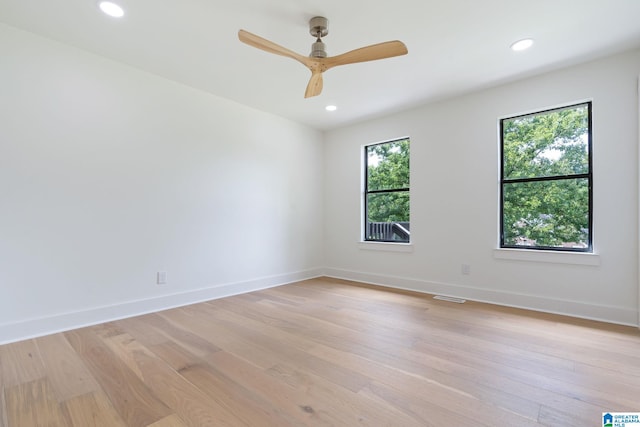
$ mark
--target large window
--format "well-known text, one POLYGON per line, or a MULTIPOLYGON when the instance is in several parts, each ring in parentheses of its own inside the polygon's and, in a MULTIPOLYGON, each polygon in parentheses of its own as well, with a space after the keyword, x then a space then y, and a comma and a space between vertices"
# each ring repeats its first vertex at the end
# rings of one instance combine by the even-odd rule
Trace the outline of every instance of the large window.
POLYGON ((364 150, 365 170, 364 204, 365 208, 364 229, 364 241, 400 242, 410 243, 410 175, 409 166, 410 140, 406 138, 367 146, 364 150))
POLYGON ((592 252, 592 157, 591 102, 579 104, 500 120, 501 142, 501 248, 545 249, 568 251, 592 252))

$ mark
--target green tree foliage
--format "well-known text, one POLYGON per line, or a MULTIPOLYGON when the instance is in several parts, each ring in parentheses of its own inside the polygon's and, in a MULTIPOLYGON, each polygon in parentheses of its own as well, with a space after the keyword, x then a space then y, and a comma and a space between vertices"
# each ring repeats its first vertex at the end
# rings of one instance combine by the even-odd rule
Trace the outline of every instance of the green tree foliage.
MULTIPOLYGON (((367 147, 367 182, 369 191, 403 189, 409 189, 409 153, 410 141, 406 139, 367 147)), ((395 192, 367 194, 368 222, 409 222, 409 190, 395 192)))
POLYGON ((504 244, 549 247, 561 247, 573 244, 582 247, 588 246, 589 218, 589 181, 585 176, 589 171, 588 138, 588 109, 586 105, 510 119, 503 121, 503 170, 504 174, 503 201, 503 220, 504 244), (553 180, 537 180, 549 177, 558 178, 553 180), (509 180, 532 179, 526 182, 509 180))

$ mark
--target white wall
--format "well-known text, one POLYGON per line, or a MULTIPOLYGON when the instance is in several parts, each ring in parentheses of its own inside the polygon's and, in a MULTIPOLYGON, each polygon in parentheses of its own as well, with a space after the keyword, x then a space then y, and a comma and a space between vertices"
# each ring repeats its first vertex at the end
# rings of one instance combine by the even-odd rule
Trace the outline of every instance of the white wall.
POLYGON ((284 283, 320 274, 323 261, 322 242, 322 133, 303 126, 16 29, 0 24, 0 278, 0 343, 156 309, 284 283), (156 286, 156 271, 168 272, 168 285, 156 286))
POLYGON ((325 257, 328 275, 541 310, 635 325, 638 321, 638 110, 636 83, 640 67, 640 50, 528 79, 330 132, 325 136, 325 257), (599 265, 580 265, 539 261, 498 259, 494 255, 498 240, 499 157, 498 118, 588 99, 593 99, 594 244, 598 257, 577 257, 579 262, 599 262, 599 265), (411 136, 411 225, 413 252, 405 253, 364 250, 357 244, 361 231, 361 173, 362 145, 407 135, 411 136), (462 263, 471 265, 471 275, 461 275, 462 263))

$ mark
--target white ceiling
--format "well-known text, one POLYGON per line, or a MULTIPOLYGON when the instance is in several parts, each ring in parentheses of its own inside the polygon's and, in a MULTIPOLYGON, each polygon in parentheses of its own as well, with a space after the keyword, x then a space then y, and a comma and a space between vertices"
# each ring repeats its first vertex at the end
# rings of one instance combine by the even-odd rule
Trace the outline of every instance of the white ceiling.
POLYGON ((297 121, 322 130, 422 104, 640 46, 640 0, 399 0, 391 1, 355 0, 116 0, 126 11, 125 17, 119 20, 102 15, 97 6, 98 0, 0 0, 0 21, 95 53, 243 104, 297 121), (266 53, 241 43, 237 37, 238 29, 245 29, 302 54, 308 54, 313 38, 308 32, 308 20, 317 14, 329 18, 330 34, 324 39, 330 56, 375 43, 398 39, 407 45, 410 54, 400 57, 334 68, 324 73, 324 91, 319 97, 304 99, 303 95, 310 73, 305 67, 291 59, 266 53), (515 53, 508 48, 512 41, 531 36, 537 42, 529 51, 515 53), (337 104, 338 110, 330 113, 324 110, 326 104, 337 104))

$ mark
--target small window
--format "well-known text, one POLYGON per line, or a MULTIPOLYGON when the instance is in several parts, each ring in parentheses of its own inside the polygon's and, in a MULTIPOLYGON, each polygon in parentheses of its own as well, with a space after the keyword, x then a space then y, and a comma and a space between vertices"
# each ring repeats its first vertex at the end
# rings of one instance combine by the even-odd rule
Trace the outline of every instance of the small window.
POLYGON ((406 138, 377 144, 365 146, 364 153, 365 166, 364 171, 364 205, 365 209, 364 228, 364 240, 369 241, 410 243, 410 172, 409 168, 410 140, 406 138))
POLYGON ((501 248, 540 249, 585 252, 592 252, 592 131, 591 102, 579 104, 500 120, 501 142, 501 248))

